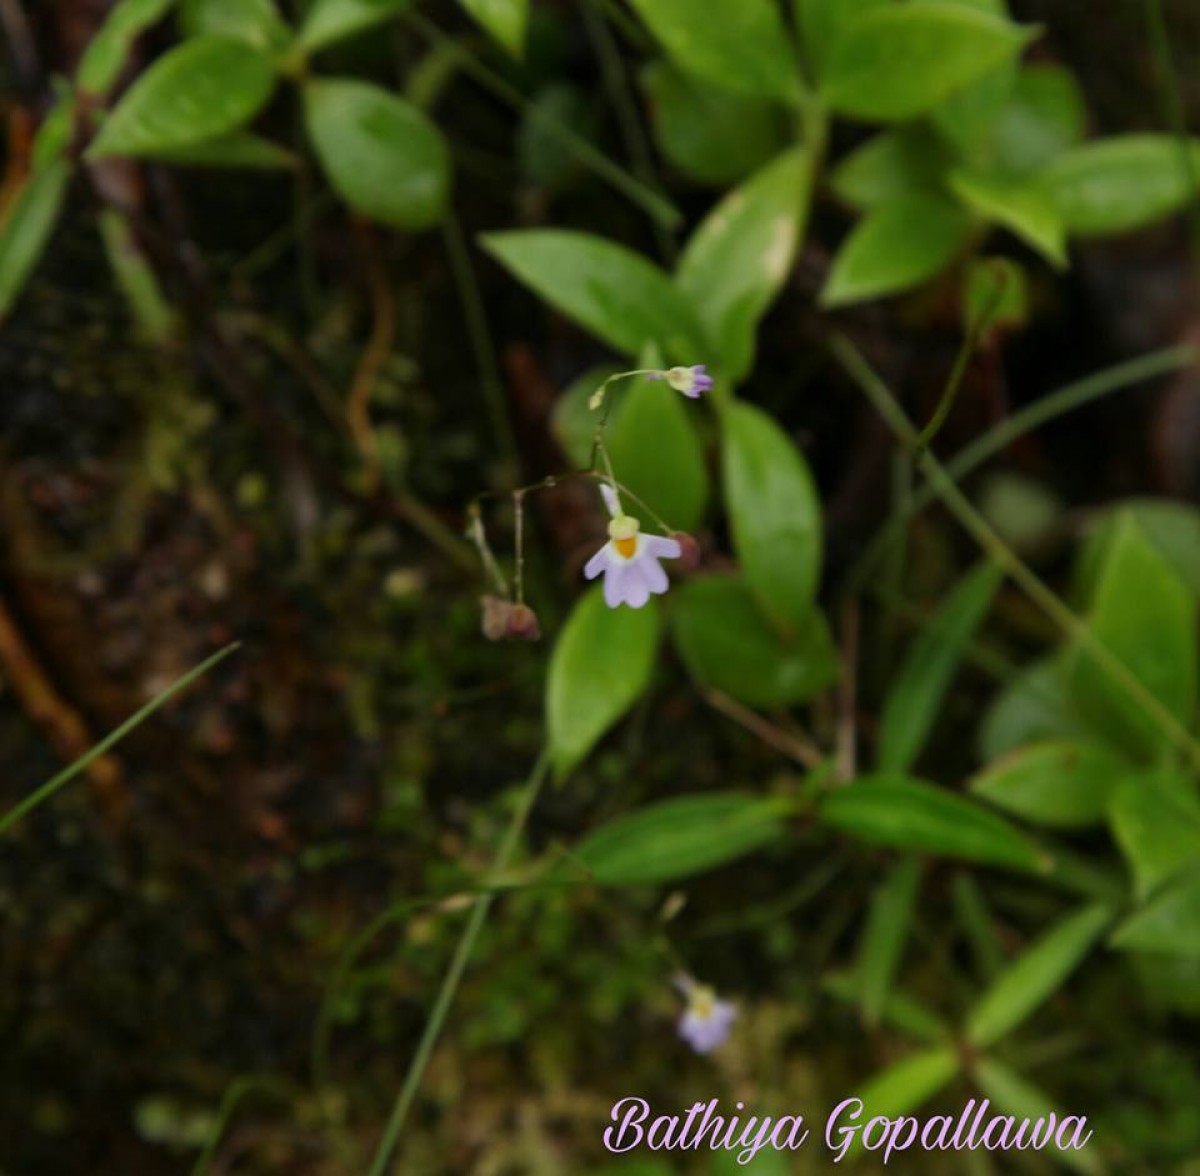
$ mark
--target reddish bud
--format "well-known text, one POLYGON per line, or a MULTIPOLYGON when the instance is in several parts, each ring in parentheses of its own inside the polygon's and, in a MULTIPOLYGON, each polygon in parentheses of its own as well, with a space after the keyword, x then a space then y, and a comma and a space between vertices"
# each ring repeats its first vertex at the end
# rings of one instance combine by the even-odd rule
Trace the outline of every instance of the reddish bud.
POLYGON ((679 531, 674 531, 671 536, 679 545, 682 551, 678 558, 681 565, 689 570, 698 567, 701 561, 702 555, 699 543, 692 535, 679 531))
POLYGON ((507 630, 507 635, 510 640, 516 640, 532 642, 540 639, 540 624, 534 611, 528 606, 524 604, 516 604, 511 606, 508 617, 507 630))

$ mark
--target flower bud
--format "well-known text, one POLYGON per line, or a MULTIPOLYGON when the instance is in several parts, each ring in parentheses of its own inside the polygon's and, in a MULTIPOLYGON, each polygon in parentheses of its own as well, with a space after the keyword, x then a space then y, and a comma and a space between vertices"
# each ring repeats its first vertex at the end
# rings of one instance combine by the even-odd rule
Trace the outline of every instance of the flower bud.
POLYGON ((686 532, 676 531, 670 535, 680 546, 681 553, 677 560, 687 569, 694 569, 699 566, 702 558, 701 548, 696 538, 686 532))
POLYGON ((541 639, 540 626, 536 613, 528 606, 524 604, 515 604, 510 607, 508 615, 506 636, 511 640, 533 642, 541 639))

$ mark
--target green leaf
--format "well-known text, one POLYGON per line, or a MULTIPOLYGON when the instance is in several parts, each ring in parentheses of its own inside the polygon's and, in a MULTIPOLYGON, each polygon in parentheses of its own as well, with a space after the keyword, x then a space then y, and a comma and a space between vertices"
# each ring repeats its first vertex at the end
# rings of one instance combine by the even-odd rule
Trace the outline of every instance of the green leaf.
POLYGON ((853 23, 872 10, 889 6, 894 0, 794 0, 797 25, 800 31, 803 47, 817 77, 821 76, 835 45, 853 23))
POLYGON ((345 79, 313 81, 304 88, 306 122, 309 136, 334 191, 355 211, 392 227, 417 230, 430 227, 442 219, 449 199, 451 171, 448 149, 438 128, 415 106, 370 83, 345 79))
POLYGON ((825 823, 870 844, 933 854, 1030 871, 1042 871, 1049 865, 1044 855, 1007 821, 957 794, 901 776, 883 775, 862 778, 830 794, 821 805, 820 814, 825 823))
POLYGON ((31 173, 13 200, 0 227, 0 322, 7 317, 20 295, 30 275, 45 251, 64 205, 71 177, 71 165, 66 159, 55 159, 31 173))
POLYGON ((309 9, 299 36, 299 41, 303 48, 310 52, 323 48, 337 41, 353 36, 390 19, 411 7, 414 0, 316 0, 309 9))
POLYGON ((84 51, 77 72, 77 80, 81 89, 95 95, 104 95, 115 85, 126 65, 133 43, 139 34, 163 18, 175 6, 175 0, 119 0, 84 51))
POLYGON ((716 793, 682 797, 658 803, 613 820, 589 835, 573 852, 571 864, 587 867, 597 882, 609 885, 654 885, 688 878, 744 857, 779 839, 785 831, 784 819, 789 807, 786 801, 732 793, 716 793))
POLYGON ((629 0, 631 5, 677 65, 709 84, 737 92, 786 99, 796 98, 800 90, 790 41, 775 0, 706 0, 702 19, 698 19, 694 0, 629 0))
POLYGON ((645 609, 607 608, 601 587, 587 592, 574 608, 551 657, 547 682, 546 705, 549 743, 557 773, 562 778, 584 760, 601 737, 624 715, 648 686, 657 657, 660 628, 659 610, 653 600, 645 609))
POLYGON ((636 358, 647 344, 656 344, 670 361, 681 363, 704 362, 705 348, 703 332, 688 302, 677 290, 669 277, 647 259, 607 239, 573 231, 547 229, 484 234, 483 246, 513 274, 546 301, 625 355, 636 358))
MULTIPOLYGON (((889 1067, 858 1087, 856 1092, 865 1107, 859 1123, 865 1123, 875 1116, 896 1118, 915 1110, 952 1081, 959 1071, 960 1059, 953 1046, 942 1046, 918 1052, 889 1067)), ((861 1135, 854 1141, 861 1147, 861 1135)))
POLYGON ((916 760, 943 709, 946 694, 961 661, 964 651, 988 612, 995 594, 1003 580, 1003 572, 992 564, 983 564, 965 577, 915 640, 897 677, 888 692, 880 722, 878 761, 881 770, 900 772, 908 770, 916 760))
POLYGON ((1060 989, 1070 975, 1091 951, 1112 921, 1112 912, 1107 906, 1097 905, 1088 907, 1066 918, 1034 943, 1026 952, 1005 968, 968 1013, 966 1027, 967 1041, 979 1048, 987 1048, 1010 1034, 1060 989))
POLYGON ((1099 513, 1089 527, 1078 557, 1076 573, 1077 591, 1082 599, 1090 601, 1113 539, 1123 518, 1132 518, 1148 541, 1172 567, 1195 597, 1200 598, 1200 509, 1179 502, 1147 498, 1123 500, 1119 506, 1099 513))
POLYGON ((1118 927, 1111 940, 1113 946, 1126 950, 1175 956, 1181 958, 1200 961, 1200 869, 1183 875, 1167 885, 1145 906, 1126 920, 1118 927))
POLYGON ((1193 174, 1200 177, 1200 143, 1190 142, 1186 154, 1179 140, 1171 136, 1146 134, 1121 136, 1087 143, 1059 155, 1039 174, 1070 236, 1117 234, 1145 226, 1183 209, 1195 196, 1193 174))
POLYGON ((768 100, 731 93, 709 86, 664 60, 650 63, 641 75, 658 144, 665 158, 685 175, 698 182, 723 187, 735 183, 777 155, 788 142, 787 121, 782 108, 768 100))
POLYGON ((823 100, 836 112, 860 118, 887 122, 902 121, 924 114, 1019 53, 1035 33, 997 18, 949 3, 914 0, 910 3, 881 6, 851 24, 835 44, 820 85, 823 100))
MULTIPOLYGON (((1097 583, 1088 621, 1093 638, 1102 643, 1165 708, 1189 728, 1194 720, 1197 697, 1197 623, 1195 599, 1170 565, 1149 542, 1132 516, 1124 515, 1118 524, 1097 583)), ((1170 737, 1151 714, 1105 671, 1082 643, 1075 648, 1069 679, 1073 703, 1098 736, 1140 758, 1154 758, 1168 745, 1170 737)))
POLYGON ((1010 230, 1040 253, 1056 267, 1065 268, 1067 263, 1065 230, 1056 206, 1040 185, 1026 180, 1001 178, 959 170, 949 176, 950 187, 963 203, 980 216, 1010 230))
MULTIPOLYGON (((990 131, 1012 95, 1019 68, 1017 60, 1010 58, 969 86, 953 95, 933 111, 933 120, 938 129, 964 159, 982 163, 987 161, 990 131)), ((1003 21, 1009 18, 1008 5, 1002 0, 948 0, 957 5, 1003 21)))
MULTIPOLYGON (((1048 1119, 1052 1114, 1059 1117, 1061 1104, 1018 1074, 990 1057, 975 1060, 972 1073, 981 1090, 1004 1114, 1036 1123, 1038 1119, 1048 1119)), ((1079 1172, 1097 1174, 1105 1171, 1103 1164, 1092 1151, 1057 1147, 1051 1138, 1046 1150, 1063 1164, 1079 1172)))
POLYGON ((1112 795, 1110 816, 1114 836, 1133 872, 1138 896, 1144 899, 1191 863, 1200 866, 1200 802, 1188 777, 1173 771, 1142 773, 1126 780, 1112 795))
POLYGON ((694 232, 680 260, 676 282, 695 308, 719 359, 722 373, 734 384, 752 369, 758 324, 780 291, 792 267, 803 234, 811 197, 812 163, 803 149, 788 151, 722 200, 694 232))
POLYGON ((1046 827, 1067 829, 1082 828, 1103 823, 1113 793, 1120 781, 1130 771, 1128 763, 1103 746, 1074 740, 1054 739, 1021 747, 989 766, 971 780, 970 791, 1014 816, 1046 827))
POLYGON ((734 402, 722 413, 722 456, 724 492, 735 548, 748 584, 766 614, 784 636, 800 632, 810 612, 820 578, 823 539, 820 503, 813 477, 801 452, 768 414, 752 405, 734 402))
POLYGON ((860 1007, 867 1025, 879 1025, 905 945, 918 896, 923 864, 915 857, 906 857, 891 869, 872 897, 857 964, 860 1007))
POLYGON ((262 170, 296 169, 301 162, 292 152, 269 140, 247 132, 234 132, 227 135, 195 144, 149 153, 150 157, 183 166, 210 168, 240 168, 262 170))
POLYGON ((578 141, 593 143, 597 140, 598 121, 594 98, 580 87, 567 82, 550 82, 529 97, 518 128, 515 152, 522 178, 532 184, 551 191, 564 190, 582 171, 578 155, 564 138, 564 129, 578 141))
POLYGON ((292 40, 292 34, 272 0, 183 0, 180 17, 185 34, 189 37, 220 35, 242 40, 262 50, 273 52, 287 45, 292 40))
POLYGON ((91 159, 116 155, 139 156, 199 143, 237 130, 250 121, 270 98, 275 84, 274 65, 268 56, 242 41, 210 35, 187 41, 163 55, 134 83, 104 123, 87 154, 91 159))
POLYGON ((50 163, 64 157, 70 145, 78 112, 77 100, 74 94, 68 91, 60 95, 52 108, 47 112, 35 136, 29 159, 30 172, 37 172, 50 163))
POLYGON ((839 659, 824 617, 818 610, 810 610, 792 639, 782 638, 767 622, 745 582, 736 576, 713 576, 688 580, 673 595, 670 615, 674 640, 688 671, 700 686, 718 690, 748 706, 780 708, 808 701, 838 679, 839 659))
MULTIPOLYGON (((1024 326, 1030 318, 1029 283, 1024 269, 1010 258, 999 256, 982 257, 970 265, 963 291, 963 318, 965 330, 972 333, 986 316, 985 336, 999 330, 1013 330, 1024 326)), ((1028 521, 1022 527, 1004 526, 1002 512, 984 512, 988 519, 1010 543, 1021 541, 1021 536, 1040 540, 1050 523, 1058 520, 1057 512, 1051 517, 1046 506, 1055 499, 1040 483, 1019 484, 1012 480, 1017 475, 1011 475, 1004 485, 1008 495, 1000 498, 1000 504, 1006 507, 1003 515, 1018 516, 1028 521)))
POLYGON ((874 136, 838 163, 830 178, 831 189, 842 200, 855 209, 866 211, 909 196, 942 192, 950 156, 945 144, 925 126, 919 124, 882 132, 874 136))
POLYGON ((900 292, 923 282, 947 267, 968 241, 972 227, 969 215, 955 203, 933 194, 914 194, 876 207, 855 227, 837 254, 819 299, 825 307, 836 307, 900 292))
MULTIPOLYGON (((638 379, 627 389, 617 418, 609 420, 607 446, 617 479, 671 526, 671 530, 694 531, 703 517, 708 497, 708 480, 703 451, 687 401, 661 380, 638 379)), ((631 503, 628 509, 635 515, 640 514, 637 503, 631 503)), ((655 365, 653 361, 642 365, 645 369, 655 365)))
MULTIPOLYGON (((939 1015, 908 993, 898 988, 893 988, 886 997, 879 1018, 880 1023, 917 1039, 933 1043, 942 1043, 954 1036, 952 1029, 939 1015)), ((849 1004, 857 1004, 860 990, 859 978, 856 973, 847 971, 839 973, 827 973, 822 979, 822 988, 832 996, 849 1004)))
POLYGON ((484 30, 514 57, 520 57, 523 53, 529 18, 529 0, 459 0, 460 4, 484 30))
POLYGON ((1086 128, 1086 112, 1083 96, 1073 75, 1060 66, 1038 64, 1025 67, 1018 74, 1007 105, 1000 113, 990 135, 989 154, 993 163, 1001 172, 1026 176, 1083 141, 1086 128))
POLYGON ((980 735, 980 759, 989 763, 1021 745, 1037 740, 1059 738, 1088 740, 1088 728, 1075 710, 1067 689, 1068 659, 1060 653, 1036 663, 1023 671, 1000 692, 987 711, 980 735))

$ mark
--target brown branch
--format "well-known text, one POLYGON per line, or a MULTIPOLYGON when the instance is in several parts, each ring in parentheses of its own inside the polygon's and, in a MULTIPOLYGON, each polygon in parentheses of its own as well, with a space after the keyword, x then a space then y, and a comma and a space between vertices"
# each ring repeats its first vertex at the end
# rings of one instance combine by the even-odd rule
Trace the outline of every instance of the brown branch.
POLYGON ((754 711, 744 706, 717 689, 710 688, 702 691, 702 695, 712 707, 749 731, 769 746, 810 769, 815 769, 825 761, 818 748, 807 739, 779 728, 754 711))

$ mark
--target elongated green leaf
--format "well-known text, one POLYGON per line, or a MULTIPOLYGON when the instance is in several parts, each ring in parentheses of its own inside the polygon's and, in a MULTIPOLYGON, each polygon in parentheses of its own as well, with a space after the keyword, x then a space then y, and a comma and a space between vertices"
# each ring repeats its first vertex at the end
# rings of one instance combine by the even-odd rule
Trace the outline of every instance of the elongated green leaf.
POLYGON ((800 31, 803 48, 816 76, 821 76, 836 44, 850 25, 872 10, 888 6, 894 0, 794 0, 797 25, 800 31))
POLYGON ((1033 32, 969 8, 926 0, 914 0, 910 3, 881 6, 853 22, 837 40, 821 80, 821 96, 837 112, 861 118, 882 121, 902 121, 923 114, 1021 52, 1033 32))
POLYGON ((1145 538, 1172 567, 1195 598, 1200 599, 1200 510, 1181 502, 1145 498, 1123 500, 1119 506, 1099 513, 1090 526, 1078 556, 1075 580, 1078 596, 1086 602, 1090 602, 1106 561, 1111 544, 1123 519, 1131 518, 1145 538))
POLYGON ((1169 883, 1139 911, 1132 915, 1118 927, 1111 940, 1113 946, 1126 950, 1175 956, 1184 959, 1200 961, 1200 870, 1193 870, 1169 883))
POLYGON ((699 685, 721 691, 743 704, 770 708, 785 707, 810 700, 837 679, 840 664, 824 616, 813 608, 792 637, 783 639, 763 615, 746 583, 740 577, 717 576, 693 579, 674 592, 671 607, 672 634, 686 667, 699 685))
POLYGON ((242 168, 256 170, 296 169, 300 164, 299 158, 285 148, 264 138, 245 132, 234 132, 228 135, 185 146, 147 153, 153 158, 183 166, 210 168, 242 168))
POLYGON ((876 207, 858 224, 840 248, 820 296, 821 304, 832 308, 900 292, 926 281, 947 266, 968 241, 972 227, 969 215, 958 205, 935 194, 913 194, 876 207))
MULTIPOLYGON (((863 1112, 856 1122, 860 1128, 875 1116, 895 1118, 915 1110, 952 1081, 959 1071, 960 1059, 952 1046, 941 1046, 918 1052, 889 1067, 858 1087, 857 1095, 863 1104, 863 1112)), ((861 1143, 861 1134, 854 1142, 861 1143)))
POLYGON ((288 44, 292 35, 273 0, 183 0, 179 17, 188 37, 221 35, 243 40, 261 50, 274 51, 288 44))
POLYGON ((1200 801, 1189 778, 1174 770, 1143 773, 1126 779, 1111 798, 1111 817, 1113 832, 1134 874, 1138 896, 1144 899, 1164 882, 1190 865, 1200 866, 1200 801))
POLYGON ((1000 179, 958 169, 949 176, 950 187, 965 205, 981 216, 1010 230, 1039 252, 1056 267, 1062 268, 1067 264, 1065 230, 1056 206, 1042 186, 1027 180, 1000 179))
POLYGON ((1022 746, 991 765, 972 780, 970 787, 975 794, 1017 817, 1047 827, 1072 829, 1103 823, 1114 791, 1130 770, 1128 763, 1108 749, 1098 744, 1066 739, 1054 739, 1022 746))
POLYGON ((523 53, 529 16, 529 0, 458 0, 462 7, 477 21, 479 25, 513 56, 519 57, 523 53))
POLYGON ((987 613, 1003 578, 1002 570, 985 563, 966 576, 916 639, 896 680, 889 691, 881 718, 878 761, 881 770, 902 772, 909 769, 917 759, 943 707, 945 696, 961 661, 965 649, 987 613))
MULTIPOLYGON (((922 1041, 933 1043, 942 1043, 954 1036, 951 1027, 942 1017, 920 1001, 901 989, 892 988, 886 997, 879 1018, 880 1023, 922 1041)), ((822 980, 822 988, 838 999, 850 1004, 858 1004, 860 987, 858 973, 847 971, 825 975, 822 980)))
POLYGON ((63 158, 70 144, 78 111, 76 96, 70 92, 63 92, 45 116, 36 133, 30 155, 29 165, 31 173, 36 173, 53 161, 63 158))
MULTIPOLYGON (((1197 623, 1195 599, 1173 569, 1145 537, 1132 516, 1123 516, 1107 551, 1088 618, 1092 634, 1185 726, 1194 722, 1197 696, 1197 623)), ((1154 758, 1170 741, 1157 719, 1115 682, 1084 646, 1076 648, 1069 679, 1072 699, 1097 736, 1141 758, 1154 758)))
POLYGON ((732 403, 723 413, 723 475, 724 491, 735 547, 747 581, 764 611, 784 636, 799 632, 812 607, 820 575, 823 539, 820 504, 813 478, 802 454, 775 422, 760 409, 745 403, 732 403))
POLYGON ((677 65, 712 85, 743 93, 784 98, 794 98, 800 90, 789 39, 775 0, 707 0, 700 20, 693 0, 629 0, 631 4, 677 65))
POLYGON ((415 106, 370 83, 344 79, 313 81, 304 88, 307 130, 326 174, 337 193, 357 212, 397 228, 420 229, 435 225, 445 213, 451 187, 449 153, 439 129, 415 106))
POLYGON ((629 709, 649 684, 657 655, 661 624, 656 601, 641 609, 607 608, 601 588, 595 588, 582 597, 572 612, 552 656, 548 674, 546 701, 549 742, 557 774, 564 777, 588 755, 596 743, 629 709))
POLYGON ((910 924, 918 896, 922 867, 919 858, 907 857, 891 869, 872 897, 857 964, 860 1008, 867 1024, 879 1025, 908 937, 910 924))
POLYGON ((934 854, 1031 871, 1044 870, 1048 863, 1044 855, 1007 821, 963 797, 928 784, 899 776, 884 775, 862 778, 826 797, 819 812, 824 822, 870 844, 934 854))
POLYGON ((81 59, 77 74, 80 89, 92 94, 104 95, 115 85, 125 66, 134 41, 140 33, 163 18, 175 5, 176 0, 119 0, 89 44, 81 59))
MULTIPOLYGON (((701 521, 708 498, 708 479, 702 447, 688 402, 664 382, 638 378, 626 392, 618 416, 609 423, 607 447, 618 480, 642 500, 674 530, 693 531, 701 521)), ((627 507, 631 514, 640 515, 640 510, 635 502, 627 507)), ((659 360, 642 363, 643 369, 656 365, 659 360)), ((643 524, 653 525, 650 520, 642 519, 643 524)))
POLYGON ((413 0, 316 0, 309 9, 299 36, 300 44, 310 52, 323 48, 338 41, 360 33, 403 12, 412 6, 413 0))
POLYGON ((6 318, 19 297, 30 275, 46 249, 65 201, 71 177, 71 166, 65 159, 54 159, 31 174, 13 201, 0 228, 0 320, 6 318))
POLYGON ((966 1024, 967 1039, 976 1047, 985 1048, 999 1041, 1017 1028, 1057 991, 1088 954, 1112 921, 1113 913, 1108 907, 1096 905, 1086 908, 1068 917, 1048 932, 1004 970, 970 1010, 966 1024))
POLYGON ((945 176, 950 160, 949 148, 926 126, 919 124, 880 132, 841 160, 830 177, 830 184, 836 195, 852 207, 866 211, 908 196, 937 193, 943 189, 945 176))
POLYGON ((811 195, 812 167, 804 149, 787 152, 721 201, 693 234, 680 261, 676 282, 696 309, 727 378, 736 383, 752 368, 758 323, 782 287, 791 268, 805 228, 811 195))
POLYGON ((767 99, 732 93, 707 85, 663 60, 648 64, 640 78, 649 100, 650 112, 658 144, 665 158, 688 177, 702 183, 723 187, 735 183, 776 156, 786 145, 788 138, 787 120, 781 107, 767 99))
POLYGON ((980 759, 989 763, 1025 744, 1038 740, 1062 738, 1090 742, 1087 726, 1076 712, 1068 691, 1068 658, 1059 653, 1034 664, 1017 676, 997 697, 986 714, 980 735, 980 759))
POLYGON ((107 119, 87 153, 92 158, 120 155, 136 156, 196 144, 237 130, 249 122, 270 97, 276 79, 271 58, 243 41, 217 36, 207 36, 188 41, 166 53, 136 81, 107 119))
POLYGON ((1016 175, 1027 175, 1083 141, 1086 128, 1086 108, 1078 83, 1070 71, 1060 66, 1037 64, 1025 67, 1019 72, 1008 102, 991 130, 989 156, 999 172, 1016 175))
POLYGON ((645 258, 613 242, 584 233, 560 230, 530 230, 487 234, 482 239, 485 248, 534 292, 622 353, 635 358, 647 344, 656 344, 671 362, 696 363, 705 362, 704 334, 691 308, 667 275, 645 258))
POLYGON ((716 793, 682 797, 658 803, 610 822, 588 836, 573 852, 572 862, 587 867, 598 882, 611 885, 653 885, 687 878, 741 858, 777 840, 783 833, 787 804, 778 800, 734 793, 716 793))
MULTIPOLYGON (((990 1099, 998 1110, 1019 1120, 1026 1119, 1035 1124, 1040 1119, 1048 1119, 1053 1114, 1061 1122, 1061 1105, 1017 1073, 991 1058, 981 1058, 974 1063, 973 1075, 983 1093, 990 1099)), ((1051 1138, 1046 1150, 1067 1167, 1079 1172, 1098 1174, 1105 1170, 1103 1164, 1090 1149, 1058 1148, 1051 1138)))
POLYGON ((1106 235, 1125 232, 1150 224, 1184 208, 1195 196, 1192 175, 1200 176, 1200 143, 1190 142, 1187 155, 1178 139, 1165 135, 1127 135, 1087 143, 1058 156, 1039 174, 1070 236, 1106 235))

